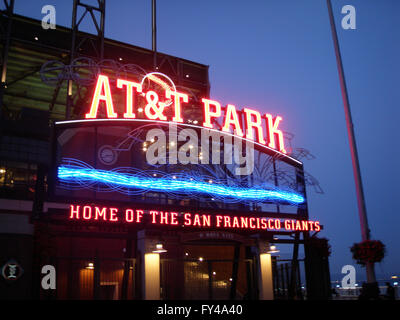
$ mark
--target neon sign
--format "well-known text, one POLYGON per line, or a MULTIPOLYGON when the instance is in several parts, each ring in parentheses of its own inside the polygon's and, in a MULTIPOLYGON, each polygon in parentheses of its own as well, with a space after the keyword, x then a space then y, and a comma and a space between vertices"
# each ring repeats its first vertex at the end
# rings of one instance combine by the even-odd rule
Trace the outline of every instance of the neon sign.
POLYGON ((113 190, 122 192, 131 195, 136 193, 156 191, 157 192, 168 192, 174 194, 182 194, 195 197, 196 195, 214 197, 229 202, 251 201, 264 202, 270 202, 275 201, 298 205, 304 203, 305 199, 299 194, 287 191, 268 189, 260 187, 244 187, 228 185, 220 183, 214 180, 202 181, 195 177, 179 174, 169 174, 164 177, 160 176, 162 173, 158 172, 155 177, 150 172, 139 172, 131 173, 123 168, 117 168, 113 171, 103 170, 87 167, 82 167, 76 160, 68 164, 62 165, 58 167, 58 179, 62 182, 75 184, 79 186, 92 185, 96 190, 98 187, 97 183, 109 188, 109 191, 113 190))
MULTIPOLYGON (((229 132, 233 131, 235 135, 261 144, 285 154, 287 153, 284 143, 283 132, 278 128, 282 120, 280 116, 274 117, 270 114, 263 115, 258 111, 248 108, 244 108, 239 112, 234 104, 229 104, 223 109, 218 101, 203 98, 202 101, 204 120, 202 127, 209 129, 220 129, 215 127, 214 121, 221 117, 223 123, 221 131, 225 132, 229 132), (244 124, 240 123, 241 115, 244 117, 244 124)), ((164 102, 161 101, 158 93, 152 90, 148 90, 144 93, 143 82, 139 83, 122 79, 117 79, 116 86, 118 89, 125 90, 126 95, 125 102, 125 113, 121 114, 123 119, 136 119, 136 102, 140 96, 145 99, 144 115, 148 120, 163 121, 169 121, 177 123, 183 123, 182 111, 185 104, 189 102, 189 96, 184 93, 176 91, 175 86, 171 87, 158 78, 159 73, 152 73, 145 76, 159 84, 164 90, 164 94, 168 101, 164 102), (164 114, 166 108, 173 108, 173 116, 169 118, 164 114)), ((116 119, 121 117, 120 115, 115 112, 109 78, 105 75, 100 74, 97 80, 89 112, 85 114, 85 119, 97 119, 99 110, 101 106, 105 107, 106 115, 107 119, 116 119)))
POLYGON ((113 207, 89 205, 75 205, 71 204, 69 212, 69 220, 93 222, 121 223, 134 224, 167 225, 172 226, 227 229, 256 230, 275 231, 283 230, 288 231, 313 231, 320 232, 321 226, 319 221, 302 220, 244 216, 235 215, 213 214, 204 214, 188 212, 180 212, 153 210, 149 210, 129 208, 121 209, 113 207))

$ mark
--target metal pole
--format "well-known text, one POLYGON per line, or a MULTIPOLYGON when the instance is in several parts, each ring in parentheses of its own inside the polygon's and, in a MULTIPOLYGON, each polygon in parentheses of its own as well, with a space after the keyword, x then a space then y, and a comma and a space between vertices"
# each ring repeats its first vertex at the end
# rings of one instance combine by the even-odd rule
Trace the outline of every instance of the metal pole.
MULTIPOLYGON (((357 196, 358 207, 362 239, 364 241, 370 239, 370 231, 368 224, 364 194, 362 184, 358 155, 355 138, 349 102, 345 78, 337 35, 332 8, 331 1, 327 0, 327 4, 329 15, 332 34, 334 45, 339 76, 342 96, 345 114, 350 147, 353 170, 357 196)), ((367 278, 367 282, 371 283, 376 282, 374 267, 374 263, 367 263, 366 266, 367 278)))
POLYGON ((152 41, 153 59, 153 69, 156 70, 157 64, 157 51, 156 38, 157 34, 156 19, 156 0, 152 0, 152 41))

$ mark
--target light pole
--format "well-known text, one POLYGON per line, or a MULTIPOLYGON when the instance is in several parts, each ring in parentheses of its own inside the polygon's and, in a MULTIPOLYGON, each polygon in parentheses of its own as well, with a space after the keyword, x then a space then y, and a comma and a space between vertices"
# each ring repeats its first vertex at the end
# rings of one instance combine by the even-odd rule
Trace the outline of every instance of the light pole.
MULTIPOLYGON (((365 202, 358 157, 353 125, 350 108, 346 84, 337 35, 332 8, 331 1, 327 0, 327 5, 329 14, 331 29, 334 45, 338 71, 339 75, 342 97, 344 108, 348 134, 353 169, 353 173, 355 182, 359 215, 362 239, 364 241, 370 239, 370 231, 368 224, 365 202)), ((376 283, 374 267, 374 263, 366 262, 367 283, 376 283)))
POLYGON ((157 35, 156 16, 156 0, 152 0, 152 41, 153 61, 153 69, 156 70, 157 66, 157 35))

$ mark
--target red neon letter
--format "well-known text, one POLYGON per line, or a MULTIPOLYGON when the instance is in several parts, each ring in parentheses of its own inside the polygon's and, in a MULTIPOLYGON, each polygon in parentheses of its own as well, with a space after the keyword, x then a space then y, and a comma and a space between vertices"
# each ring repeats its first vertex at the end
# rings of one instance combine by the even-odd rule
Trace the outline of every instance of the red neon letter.
POLYGON ((160 211, 160 223, 163 224, 169 224, 168 221, 168 212, 166 212, 160 211))
POLYGON ((106 220, 106 212, 107 208, 105 207, 101 209, 103 210, 101 210, 97 207, 95 207, 95 220, 98 220, 99 217, 103 217, 103 220, 106 220))
POLYGON ((87 220, 91 219, 91 212, 92 208, 89 206, 84 206, 83 209, 83 218, 87 220))
POLYGON ((74 205, 70 205, 70 217, 68 218, 73 219, 74 219, 74 215, 76 215, 75 219, 79 219, 79 211, 80 207, 79 205, 75 207, 77 208, 74 211, 74 205))
POLYGON ((90 112, 85 115, 85 118, 96 118, 99 104, 102 99, 106 104, 107 116, 109 118, 117 118, 117 114, 114 111, 113 103, 111 93, 109 81, 107 76, 103 75, 99 75, 96 86, 91 105, 90 112), (104 94, 101 93, 104 91, 104 94))
POLYGON ((279 115, 274 119, 273 120, 272 115, 268 114, 265 115, 265 116, 267 120, 267 132, 269 144, 267 145, 271 148, 277 149, 276 146, 275 139, 275 135, 279 136, 278 137, 279 151, 286 154, 288 152, 285 150, 284 143, 283 134, 281 130, 277 129, 279 124, 282 119, 279 115))
POLYGON ((203 226, 207 226, 210 227, 211 225, 211 216, 209 215, 202 215, 203 219, 203 226))
POLYGON ((171 217, 171 224, 173 225, 177 225, 178 223, 177 219, 178 213, 174 212, 172 212, 170 213, 171 217))
POLYGON ((272 224, 273 220, 272 219, 268 219, 268 229, 273 230, 274 230, 274 226, 272 224))
POLYGON ((204 104, 204 117, 205 121, 203 124, 203 126, 209 128, 213 128, 213 126, 211 122, 211 118, 217 118, 221 116, 221 105, 216 101, 211 100, 203 98, 202 101, 204 104), (211 104, 212 105, 215 107, 215 111, 213 113, 210 109, 211 104))
POLYGON ((201 217, 197 214, 194 215, 193 226, 202 226, 201 223, 200 218, 201 217))
POLYGON ((234 105, 228 104, 226 107, 225 117, 224 124, 222 131, 226 132, 230 132, 230 127, 232 124, 235 128, 235 132, 234 130, 235 135, 242 137, 243 136, 243 132, 240 125, 239 117, 238 117, 236 109, 234 105))
POLYGON ((191 214, 189 213, 185 213, 184 216, 184 225, 186 226, 190 226, 191 224, 191 214))
POLYGON ((143 210, 136 210, 137 217, 136 222, 139 222, 137 223, 141 222, 141 220, 143 216, 144 213, 143 210))
POLYGON ((284 220, 285 231, 286 230, 291 230, 290 224, 290 220, 284 220))
POLYGON ((232 228, 239 228, 240 226, 239 227, 239 222, 238 217, 234 216, 233 219, 232 228))
POLYGON ((134 218, 133 219, 134 213, 132 209, 127 209, 125 212, 125 220, 128 222, 133 222, 134 218))
POLYGON ((261 229, 268 229, 268 227, 266 218, 261 218, 261 229))
POLYGON ((255 141, 253 133, 253 128, 257 130, 258 143, 265 144, 266 142, 263 135, 263 130, 261 126, 261 116, 259 112, 251 109, 245 108, 243 110, 245 113, 246 117, 246 138, 250 139, 255 141), (253 122, 253 117, 255 117, 255 119, 253 122))
POLYGON ((181 100, 186 103, 189 101, 188 95, 183 93, 177 92, 172 91, 168 89, 166 89, 166 98, 169 99, 173 96, 174 97, 174 101, 175 113, 173 118, 172 121, 176 122, 181 123, 184 121, 183 120, 181 116, 181 100))
POLYGON ((156 222, 156 216, 158 215, 158 211, 151 211, 149 212, 151 216, 152 214, 152 223, 155 224, 156 222))
POLYGON ((254 226, 254 222, 255 218, 251 217, 249 219, 250 228, 253 229, 257 228, 254 226))
POLYGON ((220 227, 221 223, 221 220, 224 218, 222 216, 218 215, 216 217, 217 222, 216 226, 219 227, 220 227))
POLYGON ((230 216, 223 216, 224 218, 224 227, 229 227, 230 229, 231 225, 230 220, 230 216))
POLYGON ((164 121, 168 119, 167 118, 163 113, 164 109, 167 105, 159 102, 159 98, 157 93, 153 91, 148 91, 146 94, 146 99, 147 103, 145 107, 145 114, 148 119, 153 120, 159 119, 164 121))
POLYGON ((118 221, 118 216, 117 218, 116 214, 118 211, 118 209, 116 208, 110 208, 110 221, 118 221))
POLYGON ((246 228, 247 230, 248 226, 248 218, 246 217, 241 217, 241 228, 246 228))
POLYGON ((142 92, 142 88, 141 84, 134 82, 121 79, 117 79, 117 88, 122 88, 125 84, 126 88, 126 113, 123 114, 124 118, 134 118, 136 117, 134 113, 133 112, 133 101, 134 103, 133 87, 135 87, 137 92, 142 92))

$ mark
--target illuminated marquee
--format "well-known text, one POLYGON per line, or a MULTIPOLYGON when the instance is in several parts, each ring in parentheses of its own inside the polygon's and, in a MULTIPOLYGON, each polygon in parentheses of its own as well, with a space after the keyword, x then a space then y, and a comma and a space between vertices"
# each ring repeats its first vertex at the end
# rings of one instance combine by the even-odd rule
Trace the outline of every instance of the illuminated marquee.
POLYGON ((80 186, 93 187, 95 191, 98 187, 97 182, 110 187, 110 190, 115 190, 117 187, 119 191, 129 195, 137 193, 152 191, 165 192, 172 194, 183 194, 193 199, 198 195, 202 196, 206 195, 221 199, 226 202, 255 201, 261 202, 268 201, 274 201, 298 205, 304 203, 305 199, 302 195, 292 192, 280 190, 271 190, 259 187, 255 188, 234 186, 227 185, 210 180, 206 182, 199 180, 195 177, 189 177, 178 173, 174 174, 170 174, 164 177, 158 177, 161 173, 157 172, 157 178, 154 178, 152 172, 138 173, 133 174, 128 172, 124 172, 119 170, 115 172, 79 166, 80 161, 73 161, 72 163, 63 165, 58 168, 58 177, 60 181, 67 183, 74 183, 80 186))
MULTIPOLYGON (((239 112, 235 105, 229 104, 223 109, 218 101, 202 98, 202 102, 204 118, 203 127, 209 129, 215 129, 214 120, 222 117, 222 131, 230 133, 232 129, 235 135, 241 137, 254 141, 285 154, 287 153, 284 144, 283 134, 279 127, 279 125, 282 120, 281 116, 274 117, 268 113, 263 115, 258 111, 248 108, 244 108, 239 112), (244 126, 240 120, 240 114, 244 114, 244 126)), ((169 121, 182 124, 184 120, 182 116, 183 105, 189 101, 188 95, 177 91, 167 85, 160 85, 163 87, 165 96, 171 103, 161 102, 156 91, 149 90, 145 93, 143 89, 143 84, 123 79, 117 79, 116 86, 118 89, 125 90, 126 95, 125 102, 125 113, 121 114, 124 119, 136 119, 136 109, 135 102, 139 96, 143 96, 146 101, 144 112, 145 117, 150 120, 163 121, 169 121), (173 115, 170 119, 164 114, 165 108, 173 108, 173 115)), ((105 75, 99 75, 96 84, 89 112, 85 114, 85 119, 96 119, 101 105, 105 108, 107 119, 116 119, 122 116, 115 112, 109 78, 105 75)), ((150 74, 150 78, 156 82, 162 81, 152 74, 150 74)))
POLYGON ((75 220, 91 222, 97 222, 138 224, 162 225, 190 227, 230 229, 253 230, 278 231, 280 230, 291 231, 314 231, 319 232, 321 228, 319 221, 271 218, 265 217, 254 217, 234 215, 218 214, 201 214, 189 212, 180 212, 153 210, 148 210, 129 208, 121 209, 113 207, 86 205, 70 205, 69 216, 69 220, 75 220))

